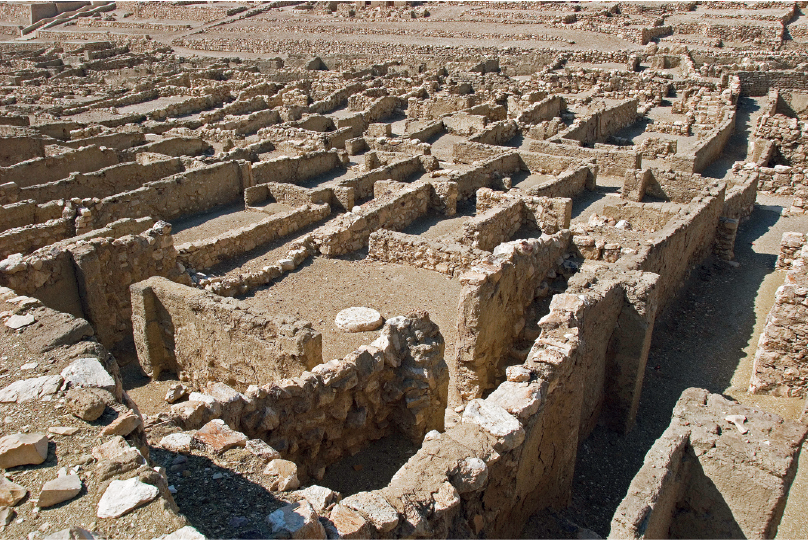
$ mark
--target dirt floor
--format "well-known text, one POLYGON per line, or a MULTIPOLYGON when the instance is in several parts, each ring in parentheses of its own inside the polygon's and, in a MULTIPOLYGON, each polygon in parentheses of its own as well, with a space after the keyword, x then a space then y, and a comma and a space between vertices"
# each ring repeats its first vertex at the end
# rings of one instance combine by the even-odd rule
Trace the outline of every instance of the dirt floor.
MULTIPOLYGON (((609 532, 610 520, 650 447, 668 426, 673 407, 683 390, 690 387, 701 387, 715 393, 725 394, 745 404, 754 405, 789 418, 798 418, 804 404, 803 400, 750 395, 746 393, 755 349, 777 287, 782 283, 785 274, 773 270, 782 233, 788 231, 808 232, 808 216, 781 217, 782 207, 791 205, 788 198, 759 195, 757 205, 750 219, 740 226, 736 243, 737 268, 719 261, 709 260, 695 269, 673 302, 657 320, 645 375, 636 426, 628 435, 619 435, 599 425, 580 447, 574 480, 572 505, 560 517, 604 536, 609 532)), ((808 461, 803 455, 802 464, 791 491, 779 535, 783 538, 807 537, 808 531, 804 509, 808 503, 808 473, 804 465, 808 461)), ((542 527, 538 517, 530 521, 523 534, 525 538, 534 537, 542 527)))
POLYGON ((435 272, 402 265, 344 258, 332 259, 317 257, 306 262, 296 271, 289 273, 269 287, 259 289, 245 300, 272 312, 291 314, 311 322, 314 328, 323 334, 323 361, 343 357, 361 345, 371 343, 378 335, 378 331, 347 333, 338 328, 333 321, 340 310, 353 306, 365 306, 378 310, 385 319, 406 314, 413 310, 426 310, 434 322, 438 325, 446 343, 446 356, 453 354, 456 338, 456 320, 461 286, 458 280, 435 272))
POLYGON ((187 217, 172 222, 172 233, 175 245, 201 240, 222 234, 230 230, 239 228, 262 220, 275 213, 291 210, 291 206, 275 203, 269 204, 263 207, 263 211, 245 211, 243 201, 236 204, 220 207, 208 212, 187 217))

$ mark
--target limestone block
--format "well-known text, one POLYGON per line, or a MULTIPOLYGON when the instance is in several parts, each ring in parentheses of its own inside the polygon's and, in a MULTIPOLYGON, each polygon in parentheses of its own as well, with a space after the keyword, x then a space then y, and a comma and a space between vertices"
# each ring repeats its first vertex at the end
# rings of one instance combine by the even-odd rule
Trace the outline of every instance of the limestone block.
POLYGON ((99 501, 96 515, 100 518, 118 518, 145 504, 150 502, 159 496, 159 489, 155 486, 145 483, 135 477, 127 480, 113 480, 109 485, 99 501))
POLYGON ((474 399, 468 403, 463 413, 462 422, 478 424, 481 428, 497 438, 500 446, 505 450, 511 450, 523 443, 525 437, 525 432, 519 421, 498 404, 480 399, 474 399))
POLYGON ((44 434, 36 433, 28 434, 19 433, 6 436, 0 439, 0 468, 6 469, 20 465, 39 464, 45 461, 48 455, 48 439, 44 434))

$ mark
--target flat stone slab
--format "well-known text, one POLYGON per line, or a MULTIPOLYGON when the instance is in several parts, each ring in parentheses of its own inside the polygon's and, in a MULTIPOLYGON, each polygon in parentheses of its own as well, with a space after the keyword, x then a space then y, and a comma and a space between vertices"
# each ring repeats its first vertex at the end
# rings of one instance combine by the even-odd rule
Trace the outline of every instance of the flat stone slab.
POLYGON ((10 507, 14 506, 27 495, 28 492, 26 488, 8 480, 4 477, 0 475, 0 506, 10 507))
POLYGON ((32 324, 36 321, 33 315, 13 315, 5 322, 5 326, 12 329, 18 329, 32 324))
POLYGON ((247 436, 240 432, 232 430, 225 422, 219 419, 214 419, 203 426, 193 437, 198 441, 204 444, 216 453, 220 453, 235 447, 245 447, 247 442, 247 436))
POLYGON ((44 484, 39 499, 38 506, 41 508, 49 507, 71 499, 77 496, 81 491, 82 487, 82 483, 78 475, 72 474, 59 477, 44 484))
POLYGON ((17 466, 31 464, 36 465, 46 461, 48 454, 48 438, 43 434, 38 433, 28 434, 19 433, 17 434, 9 435, 0 439, 0 468, 6 469, 17 466))
POLYGON ((157 498, 160 490, 155 486, 141 482, 137 477, 126 480, 113 480, 98 503, 97 518, 115 518, 120 517, 145 504, 157 498))
POLYGON ((384 321, 380 313, 373 309, 365 307, 350 307, 339 312, 335 320, 336 325, 347 332, 359 332, 376 330, 382 326, 384 321))
POLYGON ((53 395, 58 391, 62 383, 62 377, 57 374, 52 376, 44 376, 15 381, 11 384, 0 391, 0 402, 15 402, 20 403, 53 395))

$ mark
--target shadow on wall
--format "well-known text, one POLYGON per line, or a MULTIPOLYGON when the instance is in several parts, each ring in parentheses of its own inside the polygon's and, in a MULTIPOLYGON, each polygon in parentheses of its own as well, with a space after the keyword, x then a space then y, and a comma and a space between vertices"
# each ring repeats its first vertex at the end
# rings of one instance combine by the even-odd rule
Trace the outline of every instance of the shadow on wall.
POLYGON ((588 528, 605 537, 609 533, 610 521, 649 449, 668 426, 672 409, 683 391, 691 387, 700 387, 721 394, 728 387, 746 347, 753 335, 755 322, 755 297, 764 278, 775 270, 776 255, 756 253, 750 244, 762 237, 779 220, 781 206, 756 206, 750 219, 741 224, 736 242, 736 260, 741 267, 731 268, 722 263, 707 261, 694 270, 675 300, 657 320, 648 360, 635 428, 627 435, 621 436, 602 425, 597 426, 588 439, 581 444, 575 471, 572 506, 565 512, 565 517, 580 526, 588 528))

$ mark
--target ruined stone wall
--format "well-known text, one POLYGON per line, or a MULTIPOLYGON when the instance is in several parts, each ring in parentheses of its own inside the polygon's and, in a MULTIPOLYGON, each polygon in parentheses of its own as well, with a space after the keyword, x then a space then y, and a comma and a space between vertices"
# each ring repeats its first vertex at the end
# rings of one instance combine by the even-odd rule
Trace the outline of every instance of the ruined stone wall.
POLYGON ((460 141, 454 144, 452 151, 452 160, 458 163, 471 164, 477 161, 483 161, 510 152, 510 148, 501 147, 475 142, 460 141))
POLYGON ((37 202, 29 199, 14 203, 0 206, 0 231, 5 231, 12 228, 35 224, 43 223, 52 219, 58 219, 62 217, 62 211, 63 207, 60 201, 53 201, 47 204, 37 204, 37 202))
MULTIPOLYGON (((736 114, 733 110, 727 119, 722 122, 714 131, 696 144, 692 150, 694 158, 692 168, 692 172, 700 172, 719 157, 735 128, 735 122, 736 114)), ((678 156, 673 156, 674 168, 678 163, 678 156)))
POLYGON ((252 165, 253 176, 256 184, 271 182, 299 184, 341 166, 337 151, 319 151, 308 153, 304 156, 294 157, 282 157, 256 163, 252 165))
POLYGON ((800 71, 763 70, 765 71, 739 71, 735 73, 740 79, 742 95, 751 96, 765 96, 771 88, 776 88, 780 90, 788 89, 795 90, 808 90, 808 72, 800 71))
POLYGON ((596 182, 598 166, 593 164, 588 164, 565 172, 561 174, 556 178, 542 184, 528 188, 526 191, 529 195, 541 197, 568 198, 573 198, 582 193, 585 189, 594 190, 596 182))
POLYGON ((517 123, 521 126, 529 124, 535 124, 558 117, 566 110, 566 102, 562 96, 550 96, 521 110, 516 118, 517 123))
POLYGON ((451 176, 452 181, 456 182, 458 187, 458 200, 465 200, 475 195, 478 189, 484 187, 489 187, 494 181, 496 176, 505 176, 519 171, 521 167, 521 160, 518 153, 513 152, 497 156, 486 160, 478 166, 465 172, 451 176))
POLYGON ((144 371, 156 380, 162 372, 171 372, 197 386, 219 381, 244 391, 251 384, 259 385, 285 377, 295 376, 322 363, 322 336, 311 328, 310 323, 283 316, 272 315, 235 299, 224 299, 211 293, 176 283, 164 278, 155 277, 131 285, 132 321, 138 358, 144 371))
POLYGON ((410 98, 406 112, 407 117, 422 120, 434 120, 453 113, 459 111, 467 109, 481 102, 480 96, 474 94, 463 95, 438 96, 421 100, 414 98, 410 98))
POLYGON ((89 136, 82 138, 73 136, 78 133, 72 130, 71 135, 72 140, 63 142, 63 145, 75 149, 92 145, 103 146, 119 150, 127 149, 146 143, 145 134, 141 132, 104 133, 99 135, 89 136))
POLYGON ((126 219, 115 222, 102 229, 95 230, 90 233, 48 245, 25 257, 11 256, 0 263, 0 284, 11 288, 19 293, 36 297, 49 307, 58 311, 69 313, 77 317, 85 317, 74 272, 73 260, 70 250, 76 246, 78 242, 87 242, 93 238, 102 237, 118 238, 123 236, 140 234, 153 226, 154 222, 150 217, 139 220, 126 219))
POLYGON ((427 123, 419 128, 411 131, 408 129, 405 135, 407 138, 414 139, 424 142, 446 130, 442 120, 438 120, 436 121, 427 123))
POLYGON ((411 176, 417 173, 421 173, 426 170, 420 158, 416 157, 404 158, 356 177, 340 181, 339 186, 354 189, 355 197, 357 201, 365 200, 373 196, 373 187, 375 183, 380 180, 406 181, 411 176))
POLYGON ((12 254, 19 253, 25 254, 58 241, 74 236, 76 229, 72 218, 59 218, 49 220, 43 223, 36 224, 10 229, 0 233, 0 257, 6 257, 12 254))
POLYGON ((74 262, 76 279, 85 317, 91 322, 101 343, 110 348, 129 338, 132 330, 129 286, 152 276, 162 276, 177 280, 188 276, 181 271, 177 263, 170 224, 159 222, 142 234, 125 236, 117 239, 106 237, 94 238, 88 242, 75 245, 70 251, 74 262))
POLYGON ((136 189, 147 183, 182 172, 185 168, 179 158, 173 158, 141 164, 134 162, 110 166, 91 173, 78 173, 70 175, 54 182, 42 183, 21 188, 18 197, 25 199, 32 199, 42 203, 59 199, 105 197, 126 191, 136 189))
POLYGON ((457 399, 465 401, 480 397, 484 391, 494 386, 497 377, 501 376, 514 339, 524 325, 523 312, 536 296, 537 289, 550 271, 554 271, 569 242, 569 232, 562 231, 552 236, 544 235, 540 238, 510 242, 500 246, 494 254, 498 256, 493 262, 483 263, 461 276, 462 287, 458 321, 458 337, 454 361, 449 363, 451 376, 451 389, 457 399))
POLYGON ((808 361, 805 357, 808 345, 808 250, 805 246, 805 235, 798 233, 784 233, 780 253, 778 260, 778 268, 788 270, 784 284, 778 288, 775 297, 775 302, 767 317, 765 328, 759 339, 754 361, 753 372, 749 389, 751 393, 762 393, 792 397, 805 397, 808 389, 808 361))
POLYGON ((460 244, 447 244, 422 238, 417 236, 382 229, 371 233, 369 238, 368 259, 403 264, 414 267, 427 269, 452 276, 457 276, 491 256, 491 253, 460 244))
POLYGON ((400 230, 427 213, 434 189, 430 184, 419 184, 402 189, 391 194, 370 201, 362 205, 359 211, 341 216, 313 232, 315 244, 321 255, 328 257, 337 256, 357 250, 367 245, 371 233, 382 228, 400 230))
MULTIPOLYGON (((522 202, 524 210, 521 219, 521 223, 527 224, 548 234, 552 234, 569 227, 571 218, 572 202, 569 198, 554 198, 525 195, 516 190, 505 193, 482 187, 476 194, 476 208, 479 215, 498 206, 509 206, 511 201, 518 200, 522 202)), ((501 223, 500 227, 508 227, 507 223, 501 223)))
POLYGON ((585 161, 593 159, 598 166, 600 174, 611 176, 623 176, 626 169, 636 169, 641 168, 641 152, 612 149, 580 147, 568 144, 558 144, 547 141, 531 140, 529 150, 536 153, 558 155, 585 161))
MULTIPOLYGON (((496 246, 510 239, 517 230, 521 227, 525 210, 523 202, 518 198, 501 200, 496 204, 484 209, 478 204, 477 215, 472 219, 464 223, 460 243, 476 249, 492 252, 496 246)), ((478 203, 481 197, 481 192, 485 187, 478 191, 478 203)))
POLYGON ((212 384, 202 401, 192 401, 176 405, 172 409, 172 418, 187 429, 195 429, 214 415, 252 437, 265 440, 286 459, 293 460, 298 466, 298 476, 304 480, 311 477, 322 478, 325 468, 349 453, 354 454, 369 442, 397 431, 419 444, 429 430, 443 430, 443 416, 447 401, 448 374, 443 356, 444 342, 438 328, 425 312, 415 312, 387 320, 378 338, 370 345, 363 346, 341 359, 318 365, 294 378, 276 379, 249 388, 241 394, 221 383, 212 384))
POLYGON ((234 203, 242 198, 243 190, 252 184, 249 162, 225 162, 191 170, 157 181, 146 183, 143 187, 104 198, 97 202, 85 200, 86 211, 82 211, 76 225, 78 231, 101 227, 123 217, 136 218, 150 216, 155 218, 168 220, 205 211, 219 205, 234 203))
POLYGON ((45 157, 44 140, 40 138, 25 136, 18 137, 0 137, 0 167, 8 167, 20 162, 45 157))
POLYGON ((9 167, 0 167, 0 184, 14 182, 20 187, 24 187, 58 180, 64 178, 71 172, 87 172, 114 165, 118 163, 118 157, 113 149, 102 149, 96 146, 81 148, 55 156, 36 158, 18 163, 9 167))
POLYGON ((784 510, 789 489, 796 473, 797 460, 807 427, 803 424, 736 403, 702 389, 691 388, 684 391, 675 407, 670 425, 646 455, 643 466, 634 478, 612 521, 609 538, 687 538, 698 536, 715 538, 746 537, 771 538, 775 536, 784 510), (738 448, 749 448, 751 444, 755 451, 747 452, 738 448))
POLYGON ((135 159, 136 154, 149 152, 177 157, 186 156, 193 156, 206 153, 212 150, 212 146, 201 138, 195 137, 178 137, 165 137, 160 140, 135 147, 122 151, 122 155, 135 159))
POLYGON ((489 125, 484 129, 468 139, 472 142, 477 142, 485 144, 498 145, 503 145, 515 137, 520 129, 515 120, 503 120, 489 125))
POLYGON ((637 118, 637 108, 638 100, 630 99, 616 105, 595 112, 587 118, 575 123, 568 129, 559 133, 556 137, 579 141, 585 144, 593 144, 597 142, 603 142, 611 135, 623 128, 634 123, 637 118))
POLYGON ((271 215, 260 221, 240 228, 230 230, 220 235, 176 246, 178 260, 186 266, 199 270, 207 269, 223 261, 245 253, 257 247, 294 232, 310 224, 326 218, 330 213, 330 207, 326 204, 303 206, 295 209, 271 215))
POLYGON ((693 200, 697 196, 701 195, 709 181, 698 174, 680 171, 666 171, 653 168, 642 170, 627 170, 622 193, 623 198, 637 202, 641 202, 645 194, 668 201, 686 204, 693 200))

